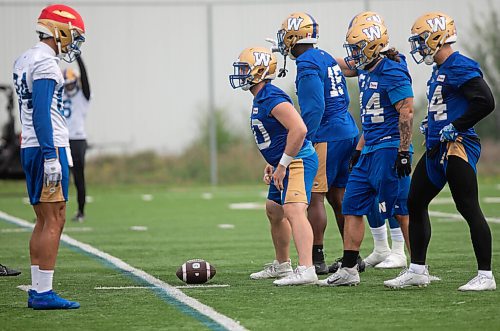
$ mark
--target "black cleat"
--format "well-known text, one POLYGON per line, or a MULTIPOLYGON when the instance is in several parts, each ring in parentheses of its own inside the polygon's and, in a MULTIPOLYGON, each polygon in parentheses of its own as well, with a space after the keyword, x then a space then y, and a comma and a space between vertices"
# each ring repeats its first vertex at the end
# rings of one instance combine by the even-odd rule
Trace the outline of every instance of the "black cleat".
MULTIPOLYGON (((331 273, 335 273, 342 265, 342 257, 341 257, 337 259, 328 267, 328 272, 331 273)), ((364 272, 366 267, 364 262, 363 260, 359 255, 357 259, 358 272, 364 272)))
POLYGON ((326 264, 324 260, 323 261, 315 262, 317 261, 313 262, 313 263, 315 267, 315 271, 317 275, 324 275, 328 274, 329 270, 329 268, 326 264))
POLYGON ((16 276, 21 274, 21 272, 13 269, 11 269, 5 266, 0 264, 0 276, 16 276))
POLYGON ((341 267, 342 263, 342 257, 341 257, 337 259, 328 267, 328 272, 330 273, 334 273, 341 267))

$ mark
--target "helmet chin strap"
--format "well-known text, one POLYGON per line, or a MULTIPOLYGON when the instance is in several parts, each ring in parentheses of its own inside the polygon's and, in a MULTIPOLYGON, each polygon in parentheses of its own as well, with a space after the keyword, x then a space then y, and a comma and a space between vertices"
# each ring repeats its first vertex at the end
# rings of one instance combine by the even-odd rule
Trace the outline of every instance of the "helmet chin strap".
POLYGON ((285 77, 288 71, 286 68, 286 61, 287 57, 285 54, 284 59, 284 63, 283 68, 279 69, 278 77, 280 78, 285 77))
POLYGON ((62 52, 61 41, 59 36, 59 32, 57 28, 54 29, 54 35, 55 33, 54 39, 57 45, 58 51, 58 55, 57 53, 58 58, 62 59, 64 56, 64 54, 62 52))

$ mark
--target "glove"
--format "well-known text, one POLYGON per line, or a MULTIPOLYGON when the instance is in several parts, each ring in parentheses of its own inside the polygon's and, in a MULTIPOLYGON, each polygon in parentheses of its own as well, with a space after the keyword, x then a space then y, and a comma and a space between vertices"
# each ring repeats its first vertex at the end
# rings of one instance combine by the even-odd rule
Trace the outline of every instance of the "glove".
POLYGON ((277 44, 277 41, 271 38, 266 38, 265 40, 273 45, 271 47, 270 49, 272 53, 279 52, 280 52, 277 44))
POLYGON ((406 177, 406 176, 410 175, 411 171, 411 160, 409 151, 399 151, 397 157, 395 164, 395 166, 398 178, 406 177))
POLYGON ((50 185, 58 186, 60 182, 62 179, 62 171, 60 163, 58 159, 54 158, 55 159, 49 159, 44 161, 44 182, 46 186, 52 186, 50 185))
POLYGON ((420 132, 424 135, 426 135, 426 134, 428 127, 428 117, 426 116, 422 121, 419 127, 420 132))
POLYGON ((454 126, 451 123, 447 125, 439 132, 441 136, 440 139, 441 142, 450 141, 454 141, 456 140, 458 136, 458 132, 454 126))
POLYGON ((356 165, 360 157, 361 153, 361 151, 356 149, 352 152, 349 162, 349 166, 348 169, 350 173, 352 170, 356 165))

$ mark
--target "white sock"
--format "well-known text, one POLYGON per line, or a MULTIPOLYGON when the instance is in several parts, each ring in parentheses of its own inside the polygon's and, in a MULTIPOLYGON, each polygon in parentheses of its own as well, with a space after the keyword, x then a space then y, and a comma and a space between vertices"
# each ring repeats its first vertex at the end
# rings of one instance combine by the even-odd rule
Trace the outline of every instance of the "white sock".
POLYGON ((390 229, 391 237, 392 242, 396 241, 400 242, 404 242, 404 239, 403 234, 401 230, 401 228, 397 227, 399 228, 390 229))
POLYGON ((494 278, 493 277, 492 271, 490 270, 478 270, 478 275, 483 275, 490 279, 494 278))
POLYGON ((424 274, 426 270, 426 266, 424 265, 422 265, 411 263, 410 264, 409 270, 417 274, 424 274))
POLYGON ((389 251, 390 250, 388 242, 387 232, 387 228, 385 223, 383 226, 376 228, 370 228, 374 241, 374 251, 379 252, 389 251))
POLYGON ((39 293, 43 293, 52 290, 52 284, 53 280, 54 270, 39 270, 38 275, 39 275, 38 282, 37 292, 39 293))
POLYGON ((392 247, 391 252, 395 254, 401 255, 405 255, 405 242, 403 241, 394 241, 393 239, 392 243, 392 247))
POLYGON ((38 283, 38 278, 39 266, 37 265, 31 265, 31 279, 32 281, 31 290, 33 290, 37 291, 38 283))

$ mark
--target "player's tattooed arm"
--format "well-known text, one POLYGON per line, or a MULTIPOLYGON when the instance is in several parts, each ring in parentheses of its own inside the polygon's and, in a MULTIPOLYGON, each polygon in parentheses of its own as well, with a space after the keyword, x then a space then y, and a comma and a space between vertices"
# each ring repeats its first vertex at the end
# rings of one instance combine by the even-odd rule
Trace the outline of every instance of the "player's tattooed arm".
POLYGON ((399 101, 395 104, 396 109, 399 113, 399 124, 400 140, 400 144, 399 151, 409 151, 410 146, 412 139, 413 113, 413 98, 406 98, 399 101))

